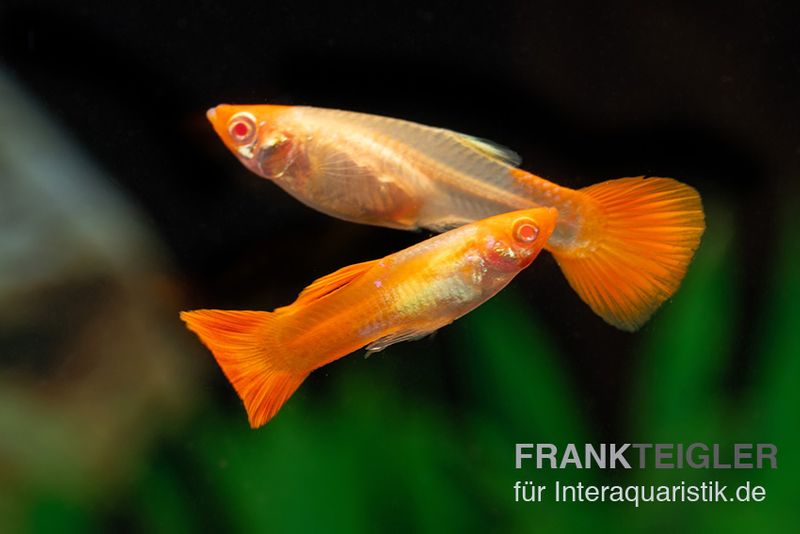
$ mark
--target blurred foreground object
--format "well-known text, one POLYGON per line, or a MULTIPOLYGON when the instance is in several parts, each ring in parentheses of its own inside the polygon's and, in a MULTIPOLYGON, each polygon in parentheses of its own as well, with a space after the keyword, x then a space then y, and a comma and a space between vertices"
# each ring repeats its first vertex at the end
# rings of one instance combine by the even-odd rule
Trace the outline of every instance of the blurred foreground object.
POLYGON ((103 175, 0 68, 0 246, 0 531, 24 521, 43 499, 77 503, 100 496, 125 479, 152 438, 186 408, 191 375, 181 358, 179 325, 156 288, 165 287, 158 246, 141 222, 142 218, 111 185, 114 181, 103 175))

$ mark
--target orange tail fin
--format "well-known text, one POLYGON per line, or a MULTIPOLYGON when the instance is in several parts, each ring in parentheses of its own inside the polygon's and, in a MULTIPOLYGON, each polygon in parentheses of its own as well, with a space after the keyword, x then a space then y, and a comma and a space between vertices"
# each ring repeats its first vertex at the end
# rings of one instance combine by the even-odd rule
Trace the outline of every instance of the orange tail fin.
POLYGON ((684 276, 705 228, 704 215, 699 194, 695 189, 672 179, 637 177, 607 181, 580 190, 594 205, 592 220, 584 222, 585 232, 580 236, 586 242, 576 249, 559 249, 552 252, 571 286, 590 307, 607 322, 623 330, 634 331, 647 321, 660 305, 677 290, 684 276))
POLYGON ((244 403, 251 427, 256 429, 271 419, 307 376, 309 372, 298 372, 282 364, 283 354, 275 340, 277 319, 274 313, 254 311, 196 310, 181 313, 180 317, 211 351, 225 374, 244 403))

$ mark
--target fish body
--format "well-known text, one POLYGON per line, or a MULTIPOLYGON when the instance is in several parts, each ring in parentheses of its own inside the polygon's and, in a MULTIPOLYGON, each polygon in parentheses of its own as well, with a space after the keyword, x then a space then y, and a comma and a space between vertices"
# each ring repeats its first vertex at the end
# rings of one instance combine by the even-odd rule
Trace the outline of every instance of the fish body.
POLYGON ((559 207, 559 223, 551 242, 563 242, 572 235, 566 222, 571 205, 565 199, 571 191, 541 179, 524 180, 510 163, 518 160, 517 154, 489 142, 448 130, 381 116, 338 110, 298 106, 222 106, 209 110, 209 117, 228 146, 251 171, 274 182, 306 205, 337 218, 357 222, 410 230, 422 228, 441 231, 508 211, 545 206, 559 207), (237 119, 251 122, 255 136, 243 146, 225 128, 237 119))
POLYGON ((310 372, 364 346, 371 352, 382 350, 393 343, 423 337, 461 317, 496 294, 536 257, 556 225, 557 211, 551 208, 536 208, 503 214, 459 227, 384 258, 349 266, 318 280, 305 289, 295 302, 272 312, 208 310, 183 311, 181 317, 209 348, 245 403, 252 426, 259 426, 270 419, 310 372))
POLYGON ((221 105, 209 110, 208 117, 221 139, 249 170, 275 183, 308 206, 335 217, 356 222, 409 230, 421 228, 442 231, 501 213, 537 207, 555 207, 559 212, 558 222, 546 247, 553 253, 573 288, 603 319, 625 330, 635 330, 677 289, 704 231, 704 217, 699 195, 693 188, 669 178, 627 178, 608 181, 580 190, 563 187, 515 167, 521 159, 511 150, 481 139, 447 130, 397 119, 353 112, 310 107, 258 105, 248 106, 221 105))

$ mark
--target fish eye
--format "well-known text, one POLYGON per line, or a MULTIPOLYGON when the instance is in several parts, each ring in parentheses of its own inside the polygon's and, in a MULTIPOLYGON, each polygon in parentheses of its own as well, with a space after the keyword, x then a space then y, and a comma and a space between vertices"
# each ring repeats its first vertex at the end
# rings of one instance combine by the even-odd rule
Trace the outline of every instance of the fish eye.
POLYGON ((255 118, 251 113, 245 112, 241 112, 232 116, 228 124, 228 133, 235 142, 239 144, 247 144, 251 142, 255 136, 256 129, 255 126, 255 118))
POLYGON ((538 226, 530 219, 524 218, 515 222, 513 232, 514 239, 521 243, 528 244, 532 243, 537 239, 539 232, 538 226))

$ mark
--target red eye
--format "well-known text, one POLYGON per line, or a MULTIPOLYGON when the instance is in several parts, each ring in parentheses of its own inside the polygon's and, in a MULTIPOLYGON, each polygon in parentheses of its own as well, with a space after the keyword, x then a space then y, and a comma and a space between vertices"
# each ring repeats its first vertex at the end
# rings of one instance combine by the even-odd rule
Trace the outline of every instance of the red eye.
POLYGON ((255 135, 255 118, 249 113, 243 112, 235 115, 229 121, 228 131, 232 139, 239 144, 246 144, 252 141, 252 140, 255 135))
POLYGON ((519 242, 529 244, 533 242, 537 239, 539 233, 539 229, 531 219, 521 219, 516 222, 513 231, 514 238, 519 242))
POLYGON ((245 122, 241 121, 236 123, 232 127, 232 132, 235 136, 240 137, 245 137, 250 129, 248 125, 245 122))

